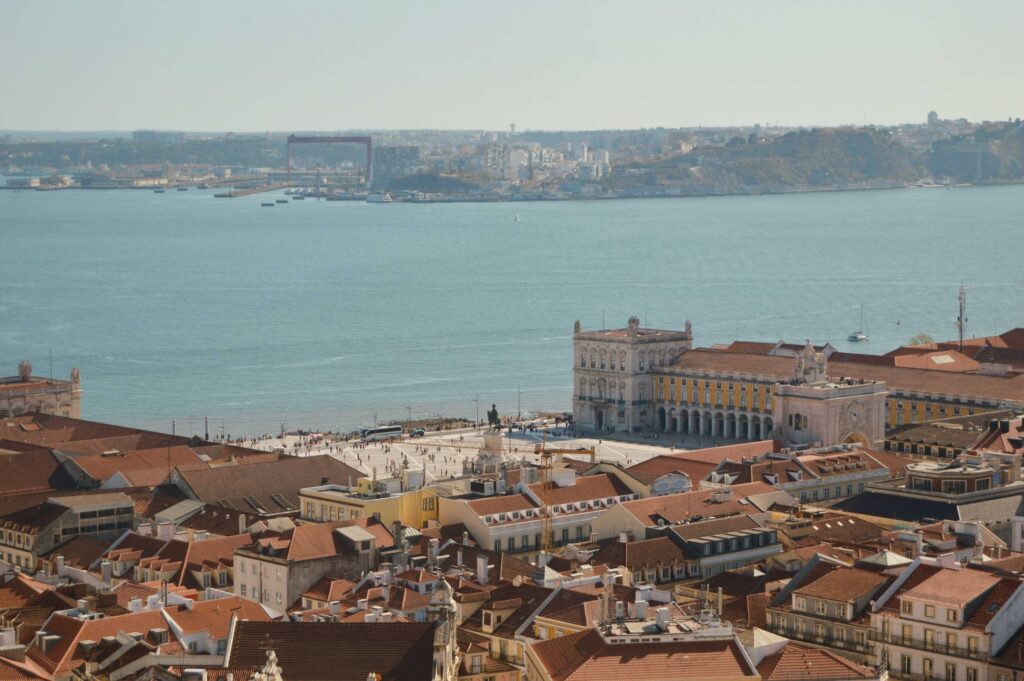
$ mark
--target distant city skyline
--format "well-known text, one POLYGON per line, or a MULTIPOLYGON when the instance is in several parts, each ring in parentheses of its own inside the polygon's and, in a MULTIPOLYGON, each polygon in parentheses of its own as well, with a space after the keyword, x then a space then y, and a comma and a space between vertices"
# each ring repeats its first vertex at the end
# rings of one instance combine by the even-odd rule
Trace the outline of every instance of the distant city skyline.
POLYGON ((102 2, 79 5, 51 2, 9 4, 0 7, 0 55, 7 67, 0 72, 0 130, 107 130, 262 131, 370 129, 454 129, 581 130, 754 125, 796 126, 922 123, 931 109, 942 117, 993 120, 1019 117, 1024 109, 1024 89, 1019 87, 1019 26, 1024 24, 1024 3, 1004 1, 975 5, 952 2, 860 3, 652 2, 633 5, 587 2, 497 4, 457 2, 426 6, 410 2, 345 4, 312 1, 280 5, 267 2, 184 4, 102 2))

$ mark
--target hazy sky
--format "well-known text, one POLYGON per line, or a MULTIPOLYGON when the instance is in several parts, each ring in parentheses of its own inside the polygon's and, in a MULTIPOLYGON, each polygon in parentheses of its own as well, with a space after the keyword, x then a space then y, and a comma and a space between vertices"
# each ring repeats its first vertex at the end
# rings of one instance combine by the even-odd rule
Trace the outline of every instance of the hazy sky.
POLYGON ((0 129, 330 130, 352 128, 457 128, 580 129, 763 123, 785 125, 921 122, 931 108, 946 118, 1002 119, 1024 115, 1024 2, 866 1, 815 2, 553 1, 457 2, 343 1, 145 2, 0 0, 0 129))

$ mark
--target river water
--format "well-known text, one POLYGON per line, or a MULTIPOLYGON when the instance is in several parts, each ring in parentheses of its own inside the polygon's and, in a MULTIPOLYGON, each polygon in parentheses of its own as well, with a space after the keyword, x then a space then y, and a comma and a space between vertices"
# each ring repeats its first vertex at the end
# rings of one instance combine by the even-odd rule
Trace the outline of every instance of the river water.
POLYGON ((571 330, 576 318, 586 327, 623 326, 631 313, 655 327, 678 328, 691 318, 698 346, 743 339, 832 342, 842 348, 882 353, 918 333, 954 337, 958 286, 968 286, 969 333, 986 335, 1024 324, 1022 265, 1024 186, 682 199, 425 205, 306 201, 261 208, 281 193, 215 200, 211 191, 0 191, 0 374, 13 374, 20 359, 31 359, 38 375, 53 372, 65 377, 73 365, 82 368, 84 418, 161 429, 200 433, 208 416, 212 435, 275 432, 281 427, 351 428, 386 419, 442 414, 472 416, 496 402, 500 412, 571 408, 571 330), (870 341, 854 346, 844 340, 858 325, 863 302, 870 341))

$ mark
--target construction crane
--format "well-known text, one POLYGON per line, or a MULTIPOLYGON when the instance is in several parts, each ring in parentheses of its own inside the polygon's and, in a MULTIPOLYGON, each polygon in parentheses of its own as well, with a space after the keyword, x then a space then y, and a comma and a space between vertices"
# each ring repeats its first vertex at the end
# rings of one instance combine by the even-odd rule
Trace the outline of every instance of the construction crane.
POLYGON ((556 463, 560 463, 564 454, 589 454, 590 463, 596 463, 596 452, 595 447, 575 449, 548 449, 546 443, 536 445, 534 453, 539 455, 540 459, 539 471, 541 487, 539 497, 543 506, 541 518, 542 519, 540 550, 549 552, 554 546, 554 535, 552 521, 552 513, 549 505, 550 491, 554 489, 554 484, 552 474, 556 463))

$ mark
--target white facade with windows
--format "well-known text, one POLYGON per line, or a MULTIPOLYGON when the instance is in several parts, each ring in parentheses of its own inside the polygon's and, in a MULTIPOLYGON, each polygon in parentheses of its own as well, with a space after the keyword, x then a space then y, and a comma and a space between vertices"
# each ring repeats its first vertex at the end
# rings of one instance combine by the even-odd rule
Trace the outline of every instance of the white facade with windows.
POLYGON ((653 386, 651 372, 671 364, 686 350, 692 348, 692 325, 687 321, 683 332, 641 328, 639 318, 632 316, 625 329, 583 331, 578 320, 574 325, 574 386, 573 411, 576 424, 581 428, 602 431, 635 432, 652 426, 654 422, 653 386))

